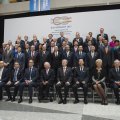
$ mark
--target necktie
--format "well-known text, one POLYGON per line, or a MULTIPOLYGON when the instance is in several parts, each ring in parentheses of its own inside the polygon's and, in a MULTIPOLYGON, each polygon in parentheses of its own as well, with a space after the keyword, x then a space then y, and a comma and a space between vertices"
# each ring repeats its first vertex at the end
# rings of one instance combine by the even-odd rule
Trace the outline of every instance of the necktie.
POLYGON ((63 69, 64 75, 65 77, 66 70, 65 66, 63 69))
POLYGON ((29 71, 30 73, 30 77, 29 75, 30 78, 29 79, 31 80, 32 68, 31 67, 29 71))
POLYGON ((17 81, 17 70, 15 70, 14 75, 14 81, 17 81))

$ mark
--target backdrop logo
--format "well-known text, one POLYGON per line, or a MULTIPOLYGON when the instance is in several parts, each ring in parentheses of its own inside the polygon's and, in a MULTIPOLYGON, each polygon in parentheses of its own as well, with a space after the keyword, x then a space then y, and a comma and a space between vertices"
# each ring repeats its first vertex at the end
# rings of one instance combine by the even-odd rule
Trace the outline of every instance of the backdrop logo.
POLYGON ((71 22, 72 22, 72 18, 70 17, 65 16, 61 17, 56 17, 50 20, 53 21, 51 23, 55 25, 66 25, 71 22))

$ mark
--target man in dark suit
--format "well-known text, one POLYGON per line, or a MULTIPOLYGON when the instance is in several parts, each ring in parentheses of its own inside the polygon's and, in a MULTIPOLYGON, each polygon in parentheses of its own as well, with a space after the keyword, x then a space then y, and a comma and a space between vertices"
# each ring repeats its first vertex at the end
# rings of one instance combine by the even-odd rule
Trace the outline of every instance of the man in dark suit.
POLYGON ((79 67, 76 68, 74 74, 74 78, 73 91, 75 99, 74 104, 75 102, 75 104, 79 102, 77 91, 78 88, 81 87, 83 88, 84 96, 84 103, 87 104, 88 103, 87 100, 88 84, 89 78, 89 72, 88 67, 87 69, 84 65, 84 63, 83 59, 79 59, 79 67))
POLYGON ((90 78, 90 82, 92 80, 93 72, 94 68, 95 70, 95 62, 99 57, 98 51, 97 53, 95 50, 95 46, 92 45, 90 48, 91 49, 90 52, 87 53, 87 62, 88 60, 87 65, 89 69, 90 78))
POLYGON ((113 88, 116 99, 117 99, 116 104, 120 104, 119 90, 120 86, 120 61, 119 60, 115 60, 114 63, 114 68, 111 69, 109 73, 109 77, 111 82, 111 87, 113 88))
POLYGON ((62 68, 61 66, 58 70, 57 77, 57 81, 58 81, 56 85, 56 89, 60 99, 58 103, 59 104, 63 103, 64 104, 68 103, 67 102, 67 97, 70 85, 71 85, 72 79, 72 70, 69 66, 68 68, 67 65, 68 61, 65 59, 63 59, 62 62, 62 68), (64 86, 64 100, 62 96, 61 90, 64 86))
POLYGON ((6 50, 4 51, 2 59, 4 62, 5 66, 9 68, 10 69, 14 68, 13 67, 13 54, 11 49, 10 51, 10 47, 7 43, 6 48, 6 50))
POLYGON ((120 60, 120 47, 114 50, 114 59, 116 59, 120 60))
POLYGON ((70 47, 70 51, 72 48, 72 44, 69 40, 68 38, 65 38, 66 45, 69 45, 70 47))
POLYGON ((100 28, 100 34, 97 35, 97 42, 100 35, 101 36, 107 40, 108 40, 108 36, 105 32, 104 34, 104 28, 100 28))
POLYGON ((47 44, 48 43, 49 44, 53 39, 53 34, 48 34, 47 44))
POLYGON ((61 47, 64 40, 65 40, 64 33, 65 32, 60 32, 60 36, 57 41, 58 44, 59 42, 60 47, 61 47))
POLYGON ((17 40, 15 43, 17 44, 17 41, 19 43, 22 50, 22 52, 24 52, 25 46, 25 41, 21 39, 21 37, 22 36, 18 35, 17 40))
POLYGON ((33 35, 33 39, 30 43, 30 46, 34 45, 35 46, 35 50, 39 50, 39 40, 38 40, 36 35, 33 35))
MULTIPOLYGON (((8 68, 5 68, 4 66, 4 62, 2 61, 0 61, 0 99, 1 101, 3 97, 2 94, 2 88, 5 86, 9 79, 10 78, 9 73, 10 73, 8 68)), ((9 95, 8 98, 9 99, 11 99, 9 95)))
POLYGON ((35 47, 36 46, 32 45, 29 52, 28 53, 28 60, 31 59, 33 59, 34 63, 34 65, 37 69, 39 65, 39 54, 36 50, 35 52, 35 47))
POLYGON ((108 82, 109 78, 108 75, 109 77, 109 69, 112 67, 114 59, 114 53, 112 49, 111 49, 109 45, 108 47, 108 40, 104 40, 104 46, 99 48, 98 52, 99 50, 100 60, 101 58, 103 62, 103 66, 106 71, 105 70, 106 74, 105 72, 106 76, 106 79, 109 84, 109 80, 108 82))
POLYGON ((50 96, 49 91, 50 87, 53 87, 55 76, 53 69, 52 70, 49 62, 45 62, 44 64, 44 68, 41 72, 40 78, 39 89, 39 97, 38 98, 39 102, 44 98, 48 99, 49 96, 51 103, 52 101, 52 96, 50 96), (45 92, 45 97, 43 93, 45 92))
POLYGON ((32 97, 33 91, 33 87, 36 87, 37 85, 38 78, 39 76, 38 69, 32 66, 34 66, 34 61, 33 60, 29 60, 29 69, 28 67, 25 71, 24 79, 24 83, 23 81, 20 85, 19 91, 20 99, 19 98, 18 103, 21 103, 22 102, 22 98, 24 87, 28 87, 29 95, 29 103, 32 103, 32 97))
POLYGON ((0 52, 0 61, 2 61, 2 54, 0 52))
POLYGON ((39 71, 42 71, 40 70, 44 68, 44 62, 50 62, 51 60, 50 61, 51 56, 50 58, 50 53, 46 50, 46 46, 44 45, 42 46, 42 50, 39 54, 39 71))
POLYGON ((76 35, 74 39, 73 40, 73 45, 76 40, 78 43, 78 45, 83 45, 83 39, 84 38, 80 37, 80 33, 78 32, 76 32, 76 35))
POLYGON ((78 49, 78 50, 74 55, 74 61, 73 62, 75 63, 73 63, 75 66, 76 68, 78 65, 78 63, 79 59, 83 59, 86 67, 87 63, 87 60, 86 62, 87 57, 85 56, 87 56, 85 52, 83 52, 83 46, 79 46, 78 49))
POLYGON ((60 52, 59 50, 58 52, 58 46, 55 46, 54 51, 55 52, 51 54, 51 58, 52 56, 51 61, 51 66, 53 70, 54 68, 55 76, 55 84, 57 81, 57 71, 58 69, 61 65, 62 56, 60 52))
POLYGON ((73 54, 70 50, 70 46, 68 45, 66 45, 65 50, 62 54, 62 59, 67 59, 68 63, 67 65, 68 67, 72 67, 73 65, 73 54))
POLYGON ((17 51, 18 51, 14 59, 14 61, 18 61, 20 65, 20 69, 23 69, 24 71, 25 65, 25 57, 24 53, 21 52, 22 48, 21 50, 21 47, 18 47, 17 51))
POLYGON ((29 44, 25 44, 25 52, 24 50, 25 58, 25 68, 29 67, 28 66, 29 56, 30 48, 29 44))
POLYGON ((20 68, 20 66, 19 62, 16 61, 14 64, 14 70, 12 70, 12 72, 10 76, 10 78, 6 85, 5 85, 7 92, 7 93, 9 97, 8 96, 9 99, 7 101, 11 100, 11 97, 13 102, 14 100, 15 102, 15 99, 17 95, 19 88, 21 82, 23 82, 23 76, 24 78, 23 73, 23 69, 20 68), (14 87, 14 89, 13 98, 11 96, 10 87, 14 87))

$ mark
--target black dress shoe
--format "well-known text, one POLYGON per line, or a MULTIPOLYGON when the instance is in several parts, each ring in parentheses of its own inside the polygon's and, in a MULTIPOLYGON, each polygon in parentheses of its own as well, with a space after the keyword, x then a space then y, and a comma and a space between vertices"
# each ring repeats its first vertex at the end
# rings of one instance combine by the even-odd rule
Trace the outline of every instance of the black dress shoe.
POLYGON ((102 99, 101 105, 104 105, 105 101, 103 100, 102 99))
POLYGON ((3 98, 0 98, 0 100, 1 102, 3 98))
POLYGON ((13 97, 11 101, 12 102, 16 101, 15 97, 14 99, 13 97))
POLYGON ((104 102, 104 105, 108 105, 108 101, 106 99, 104 102))
POLYGON ((87 99, 84 99, 84 104, 88 104, 88 103, 87 99))
POLYGON ((32 99, 30 97, 29 101, 30 105, 32 103, 32 99))
POLYGON ((118 99, 115 103, 118 105, 120 105, 120 101, 118 99))
POLYGON ((4 101, 11 101, 12 99, 13 98, 9 98, 4 101))
POLYGON ((23 101, 21 97, 18 101, 18 103, 21 103, 23 101))
POLYGON ((67 100, 65 98, 63 101, 63 104, 67 104, 67 100))
POLYGON ((80 100, 76 99, 75 100, 73 103, 76 104, 80 102, 78 101, 80 100))
POLYGON ((58 104, 62 104, 63 102, 63 100, 61 98, 58 103, 58 104))
POLYGON ((53 100, 54 99, 50 98, 50 102, 53 102, 53 100))

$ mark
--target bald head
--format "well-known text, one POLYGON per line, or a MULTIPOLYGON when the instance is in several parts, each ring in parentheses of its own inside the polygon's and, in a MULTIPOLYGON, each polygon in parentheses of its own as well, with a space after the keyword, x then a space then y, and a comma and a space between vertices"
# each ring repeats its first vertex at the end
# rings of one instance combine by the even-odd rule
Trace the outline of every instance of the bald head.
POLYGON ((115 68, 119 68, 120 66, 120 62, 117 58, 114 62, 114 64, 115 68))
POLYGON ((51 67, 49 62, 45 62, 44 65, 45 70, 46 69, 50 69, 50 67, 51 67))

